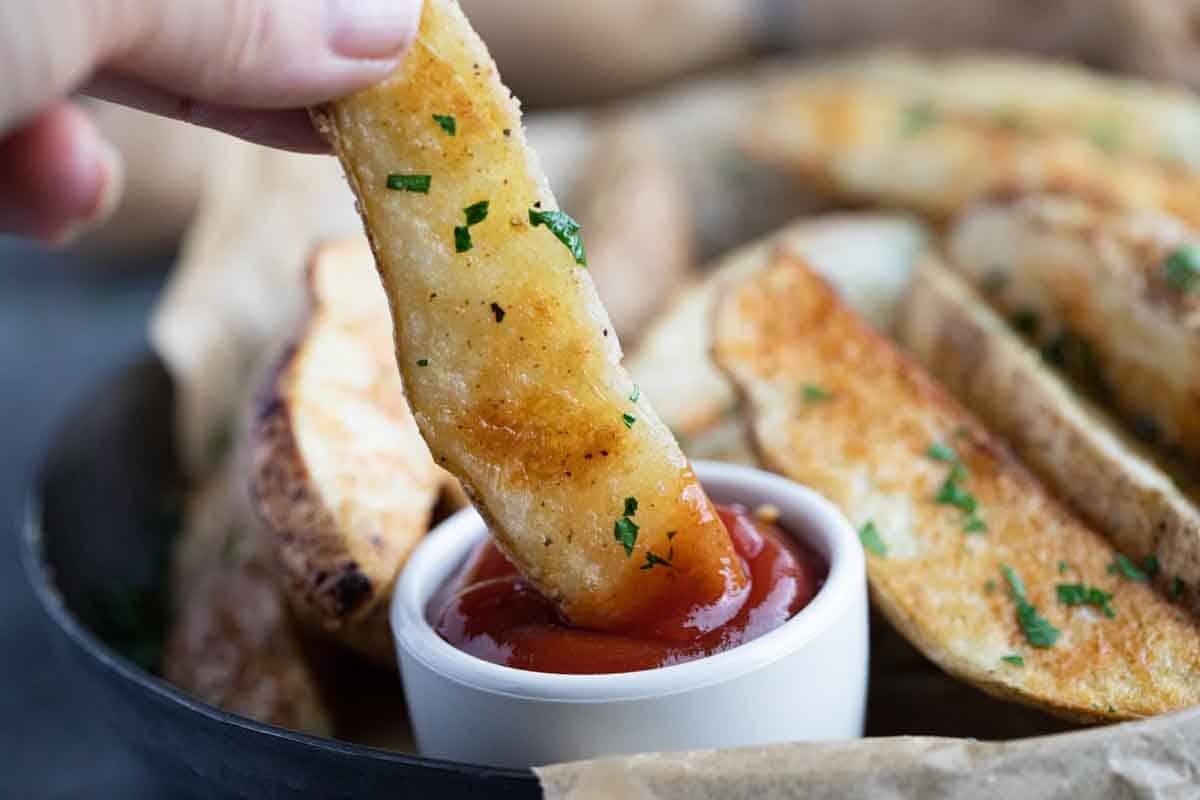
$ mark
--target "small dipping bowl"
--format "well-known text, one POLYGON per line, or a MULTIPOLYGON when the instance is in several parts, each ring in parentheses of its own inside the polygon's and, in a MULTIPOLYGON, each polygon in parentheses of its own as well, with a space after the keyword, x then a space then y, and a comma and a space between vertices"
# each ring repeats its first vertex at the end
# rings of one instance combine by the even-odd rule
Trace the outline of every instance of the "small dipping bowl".
POLYGON ((780 509, 779 526, 786 534, 800 538, 829 562, 827 580, 809 604, 778 628, 732 649, 689 662, 643 671, 594 675, 549 674, 501 666, 462 652, 439 637, 429 619, 431 599, 456 573, 476 545, 489 535, 485 522, 472 508, 459 512, 438 525, 411 554, 393 593, 391 620, 413 729, 421 755, 433 758, 517 768, 616 754, 720 748, 798 741, 847 739, 862 736, 867 686, 868 654, 868 611, 864 556, 857 534, 839 510, 816 493, 790 480, 753 468, 714 462, 697 462, 692 466, 712 499, 718 503, 740 503, 751 509, 768 503, 780 509))

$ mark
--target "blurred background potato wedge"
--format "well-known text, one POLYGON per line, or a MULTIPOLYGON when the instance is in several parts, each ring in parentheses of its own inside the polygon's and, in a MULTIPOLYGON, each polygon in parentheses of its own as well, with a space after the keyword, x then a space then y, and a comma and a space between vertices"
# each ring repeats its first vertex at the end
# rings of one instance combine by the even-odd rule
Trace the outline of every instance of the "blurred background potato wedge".
POLYGON ((906 355, 852 311, 819 275, 798 258, 783 256, 727 293, 717 308, 714 353, 747 397, 755 444, 767 467, 817 490, 841 507, 869 544, 868 571, 873 600, 890 622, 939 667, 984 691, 1080 721, 1128 719, 1185 707, 1200 701, 1200 638, 1193 618, 1146 585, 1107 572, 1116 552, 1104 539, 1071 516, 1009 452, 906 355), (1068 575, 1112 595, 1113 619, 1055 602, 1054 586, 1068 575), (1048 640, 1018 622, 1017 595, 1060 632, 1048 640), (1005 586, 1005 566, 1015 570, 1011 588, 1005 586), (1007 655, 1021 658, 1020 666, 1003 661, 1007 655), (949 484, 955 485, 953 504, 946 495, 949 484))
POLYGON ((387 306, 367 243, 361 238, 325 244, 315 252, 308 271, 309 309, 304 323, 260 392, 253 427, 249 487, 289 597, 301 617, 379 661, 393 659, 385 612, 392 585, 403 562, 427 530, 447 476, 433 462, 407 404, 395 364, 387 306))

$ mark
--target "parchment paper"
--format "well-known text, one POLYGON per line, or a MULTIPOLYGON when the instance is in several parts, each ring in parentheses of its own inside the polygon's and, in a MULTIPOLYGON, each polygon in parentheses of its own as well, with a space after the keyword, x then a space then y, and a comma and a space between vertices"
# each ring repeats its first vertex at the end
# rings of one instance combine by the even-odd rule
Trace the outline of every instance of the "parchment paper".
POLYGON ((548 800, 587 800, 616 797, 632 800, 776 798, 871 798, 875 800, 952 797, 1039 800, 1046 798, 1179 798, 1200 796, 1200 750, 1194 743, 1200 732, 1200 711, 1194 710, 1086 732, 999 743, 921 737, 872 739, 843 743, 783 745, 761 748, 668 755, 638 755, 536 769, 548 800))

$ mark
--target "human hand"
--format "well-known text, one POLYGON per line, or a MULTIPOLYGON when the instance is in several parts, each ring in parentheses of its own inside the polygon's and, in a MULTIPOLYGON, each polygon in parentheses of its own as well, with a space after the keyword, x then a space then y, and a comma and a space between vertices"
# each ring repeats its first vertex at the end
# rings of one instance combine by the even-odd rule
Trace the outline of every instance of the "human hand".
POLYGON ((118 155, 69 95, 79 92, 210 127, 265 144, 303 151, 325 150, 303 107, 360 89, 387 76, 416 34, 422 0, 0 0, 0 73, 6 80, 0 95, 0 233, 14 233, 61 244, 104 218, 120 196, 122 169, 118 155))

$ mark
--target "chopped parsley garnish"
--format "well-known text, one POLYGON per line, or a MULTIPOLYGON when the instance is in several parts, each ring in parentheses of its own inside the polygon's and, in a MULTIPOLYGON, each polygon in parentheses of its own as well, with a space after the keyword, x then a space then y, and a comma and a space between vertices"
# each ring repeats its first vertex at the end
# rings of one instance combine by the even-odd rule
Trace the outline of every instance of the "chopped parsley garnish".
POLYGON ((1059 574, 1065 574, 1069 570, 1069 566, 1066 561, 1060 560, 1057 566, 1059 574))
POLYGON ((631 517, 636 515, 638 508, 638 500, 634 497, 627 497, 624 502, 624 516, 631 517))
POLYGON ((545 225, 556 238, 568 248, 578 265, 587 267, 587 259, 584 244, 580 234, 580 225, 566 213, 559 211, 543 211, 532 207, 529 211, 529 223, 534 227, 545 225))
POLYGON ((1143 571, 1150 577, 1156 576, 1161 570, 1160 564, 1156 556, 1150 555, 1143 560, 1142 567, 1143 571))
POLYGON ((1110 573, 1118 571, 1127 579, 1134 582, 1144 583, 1149 581, 1149 576, 1132 561, 1122 554, 1116 554, 1115 570, 1110 569, 1110 573))
POLYGON ((832 394, 822 387, 814 384, 806 384, 803 388, 803 395, 805 403, 815 403, 824 402, 832 399, 832 394))
POLYGON ((1170 589, 1170 598, 1173 600, 1178 600, 1182 595, 1184 591, 1184 582, 1179 578, 1177 577, 1173 579, 1170 589))
POLYGON ((1017 620, 1029 645, 1040 648, 1048 648, 1053 646, 1060 635, 1060 631, 1041 615, 1027 599, 1024 584, 1014 570, 1009 565, 1001 565, 1001 569, 1010 587, 1016 607, 1017 620))
POLYGON ((1022 656, 1018 654, 1011 654, 1002 657, 1001 660, 1006 663, 1019 667, 1024 667, 1024 660, 1022 656))
POLYGON ((630 401, 635 403, 639 401, 640 395, 640 389, 639 385, 635 383, 629 399, 630 401))
POLYGON ((1078 584, 1058 584, 1056 588, 1058 600, 1066 606, 1089 605, 1097 607, 1109 618, 1115 618, 1116 612, 1111 606, 1112 595, 1097 588, 1078 584))
POLYGON ((1165 263, 1165 274, 1167 282, 1174 288, 1184 292, 1200 289, 1200 245, 1186 245, 1178 248, 1169 255, 1165 263))
POLYGON ((614 539, 623 546, 628 557, 631 556, 638 537, 639 526, 627 517, 623 517, 614 524, 614 539))
POLYGON ((673 567, 670 561, 659 556, 648 550, 645 555, 645 563, 639 568, 642 570, 649 570, 658 565, 669 567, 673 567))
POLYGON ((937 110, 929 102, 920 102, 909 106, 902 111, 902 131, 905 136, 915 136, 937 123, 939 118, 937 110))
POLYGON ((935 443, 930 445, 926 455, 931 459, 938 461, 956 464, 958 463, 958 457, 955 451, 948 446, 941 443, 935 443))
POLYGON ((427 367, 429 364, 429 359, 422 358, 416 362, 419 367, 427 367))
POLYGON ((636 417, 633 416, 627 413, 622 413, 622 420, 627 428, 631 429, 636 421, 636 417))
POLYGON ((970 515, 965 522, 963 530, 967 533, 984 533, 988 531, 988 527, 985 521, 981 518, 975 515, 970 515))
POLYGON ((985 593, 992 594, 996 589, 996 581, 990 579, 985 582, 984 587, 985 593))
POLYGON ((490 203, 486 200, 476 203, 464 209, 464 213, 467 226, 474 226, 486 220, 488 215, 490 203))
POLYGON ((389 174, 386 181, 387 188, 392 190, 428 194, 431 183, 431 175, 413 175, 389 174))
POLYGON ((490 307, 497 323, 501 323, 506 315, 506 311, 496 302, 492 302, 490 307))
POLYGON ((861 529, 859 533, 859 537, 864 549, 878 556, 886 558, 888 551, 886 545, 880 537, 877 529, 873 521, 868 521, 861 529))
POLYGON ((443 115, 435 114, 431 116, 435 121, 445 132, 451 136, 455 136, 457 132, 456 118, 451 115, 443 115))
POLYGON ((473 244, 470 232, 469 227, 465 226, 457 226, 454 230, 454 237, 456 253, 462 253, 470 251, 473 247, 473 244))
POLYGON ((972 515, 977 509, 977 499, 959 484, 956 474, 952 473, 943 483, 935 499, 939 503, 956 507, 972 515))

